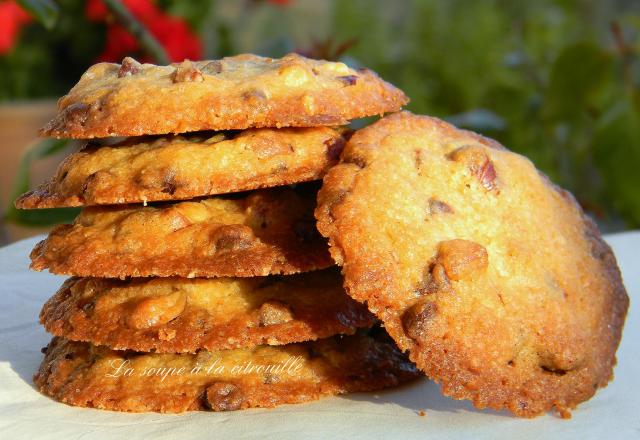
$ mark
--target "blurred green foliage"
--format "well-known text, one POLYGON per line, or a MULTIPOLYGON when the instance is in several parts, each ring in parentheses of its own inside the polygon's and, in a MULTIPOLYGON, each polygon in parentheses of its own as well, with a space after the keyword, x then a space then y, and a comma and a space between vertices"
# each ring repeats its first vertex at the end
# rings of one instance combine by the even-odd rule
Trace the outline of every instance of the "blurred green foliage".
MULTIPOLYGON (((514 150, 525 154, 557 183, 571 190, 582 204, 608 229, 640 226, 640 125, 640 2, 627 0, 607 1, 585 0, 539 0, 535 2, 496 0, 396 0, 336 0, 332 1, 294 0, 286 6, 276 6, 266 1, 198 0, 158 0, 165 10, 184 17, 202 36, 208 58, 246 52, 277 56, 293 50, 330 57, 341 43, 356 39, 340 57, 350 65, 370 67, 404 90, 412 100, 407 109, 444 118, 494 138, 514 150)), ((0 57, 0 98, 60 95, 79 77, 78 64, 88 65, 99 50, 99 32, 81 42, 82 25, 74 24, 75 39, 64 24, 75 11, 72 2, 59 1, 63 13, 52 35, 30 28, 23 37, 18 50, 7 57, 0 57), (60 59, 45 61, 53 54, 63 53, 71 66, 58 65, 60 59)))

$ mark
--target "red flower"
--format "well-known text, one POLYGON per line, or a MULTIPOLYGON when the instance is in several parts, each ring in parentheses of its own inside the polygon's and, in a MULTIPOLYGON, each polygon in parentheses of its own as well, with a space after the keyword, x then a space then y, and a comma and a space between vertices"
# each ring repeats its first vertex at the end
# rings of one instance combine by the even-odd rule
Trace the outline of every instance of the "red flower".
POLYGON ((0 2, 0 55, 4 54, 10 51, 15 44, 16 38, 21 26, 31 20, 31 17, 14 1, 10 0, 6 1, 0 2))
POLYGON ((268 0, 269 3, 280 6, 286 6, 293 1, 291 0, 268 0))
MULTIPOLYGON (((186 59, 197 59, 201 57, 202 47, 197 35, 190 30, 186 22, 179 18, 170 16, 161 10, 150 0, 124 0, 123 2, 132 14, 137 19, 143 24, 165 49, 170 61, 182 61, 186 59)), ((88 0, 86 8, 86 13, 88 18, 95 21, 107 21, 107 40, 104 51, 98 58, 102 61, 119 61, 126 55, 135 55, 140 49, 138 44, 134 37, 120 25, 111 21, 107 8, 101 0, 88 0)), ((147 61, 143 56, 142 61, 147 61)))

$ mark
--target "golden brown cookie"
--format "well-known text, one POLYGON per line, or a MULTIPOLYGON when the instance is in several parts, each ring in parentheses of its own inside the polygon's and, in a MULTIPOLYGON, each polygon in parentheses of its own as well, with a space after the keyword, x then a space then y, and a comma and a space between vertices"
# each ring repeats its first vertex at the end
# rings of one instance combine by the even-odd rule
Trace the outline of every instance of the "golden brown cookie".
POLYGON ((41 135, 68 138, 85 138, 177 133, 205 130, 220 130, 271 127, 308 127, 330 125, 344 125, 351 119, 382 114, 399 110, 408 100, 402 91, 383 81, 374 72, 364 69, 355 71, 342 63, 313 60, 292 53, 278 60, 249 54, 245 54, 211 61, 186 62, 164 66, 141 64, 130 58, 125 58, 122 64, 99 63, 89 68, 69 93, 58 101, 58 115, 41 130, 41 135))
POLYGON ((286 187, 240 194, 232 198, 217 197, 194 201, 161 204, 150 206, 133 205, 85 208, 72 225, 57 226, 31 253, 32 269, 41 270, 48 268, 52 273, 77 276, 118 278, 155 276, 206 277, 229 276, 253 276, 275 274, 289 274, 325 268, 333 264, 324 239, 317 233, 313 211, 315 204, 315 192, 306 188, 297 191, 286 187))
POLYGON ((324 396, 363 391, 372 391, 394 386, 417 377, 417 370, 389 339, 357 334, 352 336, 337 337, 311 342, 278 346, 260 346, 249 349, 214 351, 201 351, 196 354, 165 354, 116 351, 82 342, 74 342, 55 337, 45 350, 45 357, 34 380, 41 392, 69 405, 133 412, 155 411, 168 413, 195 410, 227 411, 256 407, 272 407, 283 404, 308 402, 324 396))
POLYGON ((131 138, 120 144, 102 146, 91 143, 82 150, 71 155, 61 164, 54 178, 16 200, 16 207, 25 209, 146 202, 189 199, 196 197, 270 187, 320 179, 329 167, 335 164, 344 144, 346 131, 327 127, 303 129, 259 129, 237 132, 201 133, 185 136, 131 138))
POLYGON ((325 176, 316 213, 321 233, 330 238, 332 256, 343 268, 347 293, 364 303, 379 317, 394 340, 427 375, 440 383, 445 394, 458 399, 471 399, 476 406, 510 410, 518 416, 531 417, 555 407, 563 416, 610 381, 628 304, 628 300, 613 253, 569 193, 551 184, 526 158, 506 150, 497 143, 434 118, 402 113, 388 117, 354 134, 345 149, 340 163, 325 176))
POLYGON ((277 345, 314 340, 340 334, 352 334, 359 328, 372 326, 376 320, 366 307, 347 296, 342 285, 342 277, 336 268, 296 275, 243 278, 190 279, 180 278, 162 278, 121 280, 90 278, 73 278, 66 281, 60 289, 44 306, 39 319, 48 332, 71 340, 85 341, 119 350, 128 349, 139 351, 172 352, 193 352, 203 348, 209 350, 232 349, 266 344, 277 345))

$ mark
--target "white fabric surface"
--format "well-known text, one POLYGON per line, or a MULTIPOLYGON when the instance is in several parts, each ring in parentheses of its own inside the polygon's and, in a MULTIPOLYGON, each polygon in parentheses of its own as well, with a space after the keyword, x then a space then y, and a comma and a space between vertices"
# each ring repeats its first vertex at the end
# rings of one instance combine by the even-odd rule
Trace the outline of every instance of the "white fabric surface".
POLYGON ((291 438, 314 439, 343 438, 357 439, 468 438, 479 439, 490 438, 531 439, 538 438, 597 439, 609 437, 619 439, 640 438, 640 318, 635 302, 640 294, 640 231, 605 237, 615 250, 631 300, 631 307, 618 356, 619 364, 615 371, 615 381, 573 412, 573 418, 567 421, 549 415, 531 420, 516 419, 505 413, 475 410, 469 403, 455 401, 441 396, 437 386, 425 379, 393 390, 376 394, 361 394, 325 399, 310 404, 290 405, 270 410, 252 410, 224 413, 196 412, 179 415, 130 414, 70 407, 41 396, 33 387, 31 378, 41 359, 40 348, 47 344, 49 337, 38 324, 37 319, 42 304, 58 287, 64 279, 45 273, 28 272, 28 255, 37 239, 26 240, 0 249, 0 439, 64 439, 143 438, 152 440, 186 438, 282 439, 291 438), (425 410, 425 417, 418 416, 419 410, 425 410))

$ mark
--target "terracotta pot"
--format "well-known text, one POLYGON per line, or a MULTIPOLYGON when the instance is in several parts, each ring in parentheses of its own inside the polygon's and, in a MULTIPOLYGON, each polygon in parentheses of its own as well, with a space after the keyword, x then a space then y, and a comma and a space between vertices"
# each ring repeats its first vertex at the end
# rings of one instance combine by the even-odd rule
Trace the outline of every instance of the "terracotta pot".
MULTIPOLYGON (((4 213, 9 203, 21 157, 29 146, 38 140, 37 135, 38 130, 55 114, 56 105, 55 101, 43 101, 7 103, 0 104, 0 212, 4 213)), ((36 228, 13 224, 0 219, 0 246, 27 237, 45 232, 50 228, 36 228)), ((31 168, 31 180, 32 186, 38 184, 51 176, 66 153, 62 153, 41 160, 31 168)))

